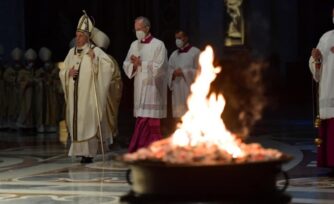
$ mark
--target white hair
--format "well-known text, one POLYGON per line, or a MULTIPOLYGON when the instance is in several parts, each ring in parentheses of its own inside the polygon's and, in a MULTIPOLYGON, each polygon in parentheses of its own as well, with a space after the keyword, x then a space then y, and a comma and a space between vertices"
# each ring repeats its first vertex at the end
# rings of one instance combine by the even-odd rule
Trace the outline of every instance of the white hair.
POLYGON ((140 16, 136 18, 135 21, 137 21, 142 20, 145 26, 149 27, 150 28, 151 28, 151 24, 148 18, 143 16, 140 16))

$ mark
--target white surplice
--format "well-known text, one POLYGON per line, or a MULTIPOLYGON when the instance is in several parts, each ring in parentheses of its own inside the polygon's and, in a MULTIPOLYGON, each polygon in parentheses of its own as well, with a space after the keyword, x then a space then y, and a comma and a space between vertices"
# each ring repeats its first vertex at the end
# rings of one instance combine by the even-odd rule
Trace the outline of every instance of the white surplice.
POLYGON ((332 47, 334 52, 334 30, 332 30, 327 32, 321 37, 317 47, 320 51, 322 55, 322 64, 319 70, 315 68, 315 61, 311 55, 309 62, 309 66, 314 78, 319 84, 319 111, 321 119, 325 119, 334 118, 334 53, 331 51, 332 47))
POLYGON ((191 47, 187 52, 179 52, 179 50, 175 50, 171 55, 169 59, 168 78, 168 85, 172 93, 172 110, 174 118, 178 118, 182 117, 187 110, 187 99, 190 93, 190 87, 194 80, 196 74, 196 70, 198 66, 198 58, 200 53, 199 49, 195 47, 191 47), (173 80, 172 79, 173 73, 177 68, 181 68, 183 76, 177 77, 173 80))
POLYGON ((137 117, 160 118, 165 118, 167 114, 167 65, 167 52, 163 42, 155 38, 154 38, 148 43, 142 43, 137 40, 132 43, 129 50, 126 58, 123 64, 123 68, 126 74, 130 79, 134 77, 134 116, 137 117), (140 65, 134 73, 133 71, 133 65, 130 59, 131 55, 140 56, 141 62, 141 67, 140 65))

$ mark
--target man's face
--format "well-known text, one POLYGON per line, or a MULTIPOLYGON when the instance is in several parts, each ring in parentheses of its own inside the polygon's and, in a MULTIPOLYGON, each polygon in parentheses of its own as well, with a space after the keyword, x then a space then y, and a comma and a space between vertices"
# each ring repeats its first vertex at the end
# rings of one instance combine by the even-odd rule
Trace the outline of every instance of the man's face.
POLYGON ((188 41, 188 37, 182 32, 179 32, 175 34, 175 39, 179 39, 183 41, 185 45, 188 41))
POLYGON ((88 39, 87 35, 86 35, 82 32, 76 32, 76 45, 77 47, 81 47, 85 45, 88 41, 88 39))
POLYGON ((135 31, 142 31, 146 33, 144 34, 147 34, 149 30, 149 29, 148 27, 144 25, 143 20, 136 20, 134 25, 135 29, 135 31))
POLYGON ((334 17, 334 9, 333 7, 332 13, 332 17, 334 17))

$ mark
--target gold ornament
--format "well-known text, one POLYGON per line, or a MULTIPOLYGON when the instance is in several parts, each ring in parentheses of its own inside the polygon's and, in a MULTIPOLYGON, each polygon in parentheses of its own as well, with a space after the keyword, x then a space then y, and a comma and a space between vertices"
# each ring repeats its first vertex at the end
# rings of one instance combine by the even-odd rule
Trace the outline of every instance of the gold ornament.
POLYGON ((321 123, 321 120, 319 115, 318 115, 315 120, 314 122, 314 126, 315 128, 319 128, 321 123))
POLYGON ((316 140, 314 141, 317 147, 320 147, 322 143, 322 139, 318 137, 314 139, 316 140))

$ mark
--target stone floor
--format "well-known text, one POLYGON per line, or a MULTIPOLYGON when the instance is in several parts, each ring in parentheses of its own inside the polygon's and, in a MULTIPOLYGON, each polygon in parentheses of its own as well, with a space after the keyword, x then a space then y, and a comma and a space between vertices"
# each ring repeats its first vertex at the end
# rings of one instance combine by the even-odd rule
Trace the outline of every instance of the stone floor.
MULTIPOLYGON (((102 162, 101 156, 96 158, 94 163, 87 165, 80 164, 78 158, 71 158, 66 156, 67 148, 59 142, 57 134, 40 134, 12 131, 0 131, 0 204, 5 203, 25 204, 34 203, 41 203, 60 204, 64 203, 97 204, 112 204, 120 203, 120 197, 126 194, 131 190, 131 186, 126 183, 125 174, 127 167, 114 162, 110 159, 113 154, 119 154, 126 151, 126 147, 115 148, 106 157, 106 161, 102 162)), ((334 177, 330 177, 330 170, 316 167, 315 158, 316 154, 314 140, 316 133, 311 120, 271 120, 257 125, 251 136, 252 141, 261 143, 264 147, 273 147, 293 156, 293 160, 283 166, 284 170, 288 172, 290 183, 286 193, 292 197, 291 202, 296 204, 307 203, 327 204, 334 203, 334 177)), ((284 181, 278 178, 277 184, 278 188, 284 185, 284 181)), ((207 202, 194 202, 198 203, 209 203, 207 202)), ((162 201, 156 203, 167 203, 162 201)))

